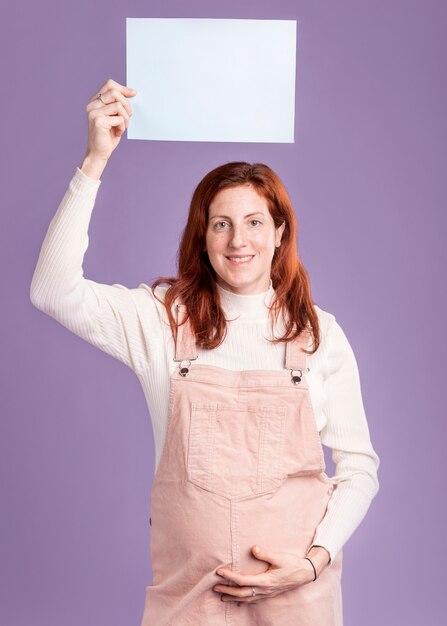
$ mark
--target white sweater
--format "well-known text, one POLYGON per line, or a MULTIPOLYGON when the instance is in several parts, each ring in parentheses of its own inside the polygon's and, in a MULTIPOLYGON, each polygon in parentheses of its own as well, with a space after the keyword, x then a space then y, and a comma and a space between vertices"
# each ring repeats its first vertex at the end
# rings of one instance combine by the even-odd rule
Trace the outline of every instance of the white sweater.
MULTIPOLYGON (((142 386, 152 421, 156 451, 155 464, 157 468, 164 442, 167 424, 170 376, 178 365, 173 361, 174 346, 164 306, 154 298, 148 285, 141 282, 136 288, 98 283, 83 277, 83 258, 88 246, 88 228, 96 197, 101 181, 88 177, 78 167, 47 230, 31 284, 30 295, 33 304, 79 336, 127 365, 135 372, 142 386)), ((332 479, 338 484, 329 502, 327 513, 317 529, 313 544, 325 547, 331 555, 331 561, 361 522, 379 488, 377 473, 380 459, 372 447, 363 404, 357 362, 347 338, 333 315, 314 305, 321 324, 322 339, 317 352, 306 359, 310 370, 306 375, 313 408, 322 443, 331 449, 336 470, 332 479)), ((198 350, 198 362, 235 370, 259 369, 284 370, 285 344, 270 344, 265 337, 271 337, 267 305, 271 302, 274 292, 271 283, 268 292, 252 295, 237 295, 218 287, 225 313, 236 321, 229 322, 227 336, 222 345, 213 350, 198 350)), ((167 286, 158 286, 157 295, 162 298, 167 286)))

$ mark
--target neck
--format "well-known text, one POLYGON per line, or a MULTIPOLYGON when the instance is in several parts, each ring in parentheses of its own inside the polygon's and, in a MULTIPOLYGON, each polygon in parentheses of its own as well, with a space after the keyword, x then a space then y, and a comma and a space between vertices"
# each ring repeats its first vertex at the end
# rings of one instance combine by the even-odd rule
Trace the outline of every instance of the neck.
POLYGON ((260 320, 265 321, 269 315, 269 306, 271 305, 275 291, 273 287, 271 279, 269 288, 263 292, 252 294, 247 294, 241 295, 227 290, 216 283, 221 305, 226 315, 229 319, 233 319, 237 317, 241 321, 251 321, 260 320))

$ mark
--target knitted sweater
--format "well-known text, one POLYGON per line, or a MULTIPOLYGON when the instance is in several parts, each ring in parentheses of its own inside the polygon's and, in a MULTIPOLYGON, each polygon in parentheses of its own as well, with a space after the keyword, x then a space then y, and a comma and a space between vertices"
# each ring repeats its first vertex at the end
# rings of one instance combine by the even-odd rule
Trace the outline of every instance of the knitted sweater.
MULTIPOLYGON (((173 361, 174 345, 164 305, 155 299, 148 285, 144 283, 132 288, 117 284, 102 284, 83 277, 83 258, 88 246, 88 227, 101 180, 92 179, 77 168, 51 222, 43 242, 32 280, 30 294, 33 305, 49 315, 77 335, 125 364, 134 371, 142 385, 152 422, 156 452, 155 467, 159 462, 167 428, 170 377, 178 365, 173 361)), ((311 401, 322 443, 331 449, 335 468, 333 479, 336 484, 325 516, 317 528, 313 544, 325 547, 330 554, 332 563, 336 555, 361 522, 379 488, 377 473, 380 459, 372 447, 363 403, 358 368, 354 354, 346 336, 333 315, 314 304, 321 325, 321 343, 315 354, 307 356, 307 364, 310 369, 306 374, 311 401)), ((272 301, 274 290, 271 283, 267 292, 251 295, 237 295, 218 286, 222 305, 227 317, 231 318, 224 342, 214 350, 198 350, 198 362, 235 370, 284 370, 285 343, 273 344, 266 340, 271 337, 268 306, 272 301)), ((167 286, 158 286, 155 292, 162 299, 167 286)))

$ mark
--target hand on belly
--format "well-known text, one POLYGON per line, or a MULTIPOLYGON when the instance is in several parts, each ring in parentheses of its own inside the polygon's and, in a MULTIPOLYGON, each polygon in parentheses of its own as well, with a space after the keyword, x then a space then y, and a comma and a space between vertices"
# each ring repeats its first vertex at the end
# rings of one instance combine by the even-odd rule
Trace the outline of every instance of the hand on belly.
POLYGON ((315 574, 311 563, 306 559, 290 552, 280 551, 270 551, 260 546, 257 552, 254 545, 251 551, 255 557, 269 564, 269 568, 262 573, 248 575, 234 572, 224 567, 219 568, 215 573, 232 582, 237 586, 232 586, 221 583, 214 586, 213 590, 222 594, 221 600, 253 603, 279 594, 299 586, 313 581, 315 574), (256 593, 253 595, 253 587, 256 593))

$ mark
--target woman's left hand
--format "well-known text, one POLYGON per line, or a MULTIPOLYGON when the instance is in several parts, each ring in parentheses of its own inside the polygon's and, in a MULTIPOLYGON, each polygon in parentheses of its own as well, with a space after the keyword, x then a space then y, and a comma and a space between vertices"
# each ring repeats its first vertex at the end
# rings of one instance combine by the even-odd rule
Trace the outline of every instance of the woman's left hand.
POLYGON ((289 552, 267 550, 261 547, 253 546, 252 552, 255 557, 270 564, 269 568, 264 572, 258 574, 248 575, 234 572, 224 567, 219 567, 216 573, 224 578, 234 582, 239 586, 231 586, 220 583, 214 586, 213 590, 222 594, 221 600, 226 601, 230 600, 253 603, 279 594, 314 580, 314 571, 310 562, 306 559, 289 552), (256 595, 252 595, 252 587, 255 587, 256 595))

